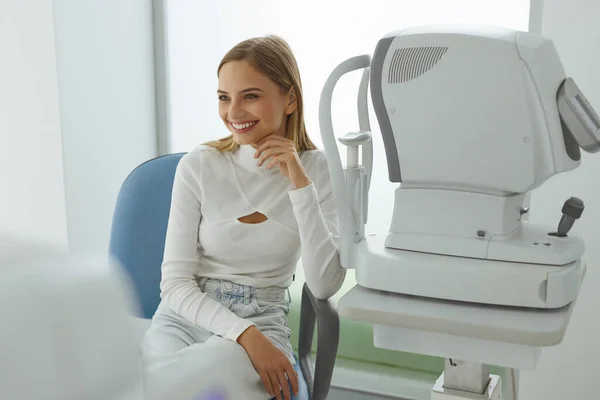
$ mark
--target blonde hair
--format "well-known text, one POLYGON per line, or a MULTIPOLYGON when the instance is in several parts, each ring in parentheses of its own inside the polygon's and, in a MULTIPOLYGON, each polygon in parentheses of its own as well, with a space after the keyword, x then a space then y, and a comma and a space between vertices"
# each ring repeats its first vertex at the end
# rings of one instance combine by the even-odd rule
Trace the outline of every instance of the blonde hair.
MULTIPOLYGON (((296 98, 297 104, 294 112, 287 116, 286 127, 286 137, 295 143, 297 152, 318 149, 309 137, 306 131, 304 117, 302 85, 298 66, 296 60, 288 43, 280 37, 273 35, 262 37, 251 38, 241 42, 228 51, 221 61, 217 70, 217 75, 225 63, 232 61, 247 61, 255 68, 282 88, 286 92, 293 88, 296 98)), ((239 147, 232 135, 224 138, 206 143, 205 144, 223 151, 233 151, 239 147)))

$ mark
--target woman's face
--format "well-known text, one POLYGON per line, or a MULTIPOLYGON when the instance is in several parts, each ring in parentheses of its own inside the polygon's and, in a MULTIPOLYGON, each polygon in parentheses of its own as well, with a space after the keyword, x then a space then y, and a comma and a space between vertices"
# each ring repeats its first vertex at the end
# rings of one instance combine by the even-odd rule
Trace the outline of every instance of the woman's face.
POLYGON ((246 61, 229 61, 222 66, 218 76, 219 80, 218 94, 219 102, 219 115, 233 136, 235 141, 240 144, 254 144, 270 134, 285 136, 286 132, 286 117, 294 111, 296 104, 293 94, 284 93, 281 87, 259 72, 246 61))

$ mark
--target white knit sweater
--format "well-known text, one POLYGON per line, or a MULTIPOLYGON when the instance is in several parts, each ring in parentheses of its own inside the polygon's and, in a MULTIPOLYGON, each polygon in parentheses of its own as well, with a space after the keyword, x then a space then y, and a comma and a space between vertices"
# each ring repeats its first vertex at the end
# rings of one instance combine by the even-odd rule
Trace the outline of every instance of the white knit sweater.
POLYGON ((317 298, 329 298, 339 290, 345 278, 345 269, 340 265, 338 247, 339 227, 325 154, 319 150, 303 152, 300 157, 306 171, 312 182, 309 186, 297 189, 275 167, 270 171, 266 169, 267 162, 259 168, 254 157, 255 149, 246 144, 233 152, 222 152, 202 144, 181 158, 175 175, 162 270, 161 296, 171 309, 186 319, 218 335, 233 341, 253 323, 238 316, 223 305, 202 292, 198 286, 196 277, 224 279, 239 284, 257 287, 277 286, 288 287, 301 256, 307 284, 317 298), (257 224, 242 223, 237 219, 256 212, 264 214, 268 220, 257 224))

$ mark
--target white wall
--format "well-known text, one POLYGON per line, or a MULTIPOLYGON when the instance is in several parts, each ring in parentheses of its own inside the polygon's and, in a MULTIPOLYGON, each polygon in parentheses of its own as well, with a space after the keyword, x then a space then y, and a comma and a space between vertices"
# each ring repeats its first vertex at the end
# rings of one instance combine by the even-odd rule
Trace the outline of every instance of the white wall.
POLYGON ((156 114, 155 110, 152 20, 152 2, 147 0, 105 0, 99 1, 55 0, 56 35, 66 191, 67 217, 70 247, 72 251, 106 252, 107 248, 114 205, 121 184, 131 170, 140 163, 156 155, 156 114))
MULTIPOLYGON (((582 166, 573 172, 557 176, 533 193, 531 203, 531 221, 558 221, 561 215, 560 208, 568 196, 578 196, 587 204, 582 218, 573 228, 586 241, 588 272, 565 338, 560 346, 543 350, 538 369, 534 372, 521 372, 521 400, 538 400, 595 399, 600 398, 597 383, 600 359, 600 320, 599 316, 600 288, 600 247, 597 243, 600 233, 600 186, 597 181, 600 174, 600 154, 590 155, 584 152, 582 166)), ((600 2, 596 0, 544 0, 542 27, 542 34, 554 40, 568 75, 572 76, 595 108, 600 112, 600 75, 597 70, 600 63, 600 26, 597 21, 600 14, 600 2)))
POLYGON ((0 232, 32 236, 39 240, 50 242, 63 248, 67 245, 66 215, 58 95, 58 88, 55 51, 52 0, 0 1, 0 223, 0 232))
POLYGON ((156 155, 156 117, 154 91, 154 65, 152 19, 152 2, 144 0, 114 0, 92 1, 66 0, 1 0, 0 5, 0 163, 0 230, 23 234, 78 252, 84 251, 106 253, 114 205, 121 184, 131 170, 140 163, 156 155))

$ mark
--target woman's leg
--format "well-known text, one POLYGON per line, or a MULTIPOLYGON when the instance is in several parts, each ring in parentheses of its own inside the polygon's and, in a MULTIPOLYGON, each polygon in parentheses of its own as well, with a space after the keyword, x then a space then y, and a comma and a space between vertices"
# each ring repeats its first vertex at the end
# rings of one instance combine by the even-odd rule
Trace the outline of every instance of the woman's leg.
POLYGON ((252 300, 250 305, 252 308, 253 314, 248 318, 256 324, 257 328, 275 344, 289 358, 292 365, 296 364, 293 349, 290 341, 291 335, 291 330, 288 326, 289 303, 282 295, 273 296, 268 289, 255 289, 257 293, 252 300), (263 291, 271 296, 261 295, 263 291))
MULTIPOLYGON (((284 291, 277 288, 266 288, 264 289, 252 289, 251 300, 248 305, 235 307, 232 309, 240 315, 243 315, 254 322, 259 330, 277 347, 286 355, 296 370, 297 367, 293 349, 290 341, 291 335, 291 331, 288 326, 289 303, 285 298, 284 291)), ((304 380, 298 381, 300 393, 308 393, 308 389, 304 380)))
POLYGON ((243 394, 243 399, 254 400, 266 400, 268 396, 244 349, 236 343, 214 335, 207 331, 190 323, 169 309, 165 304, 161 303, 145 336, 142 345, 144 365, 145 400, 187 399, 195 399, 204 394, 216 392, 224 394, 228 398, 234 399, 243 394))
POLYGON ((145 334, 142 343, 142 352, 145 358, 163 354, 172 353, 193 345, 193 344, 205 342, 213 334, 201 328, 190 323, 170 309, 166 304, 161 302, 152 320, 151 326, 145 334))

